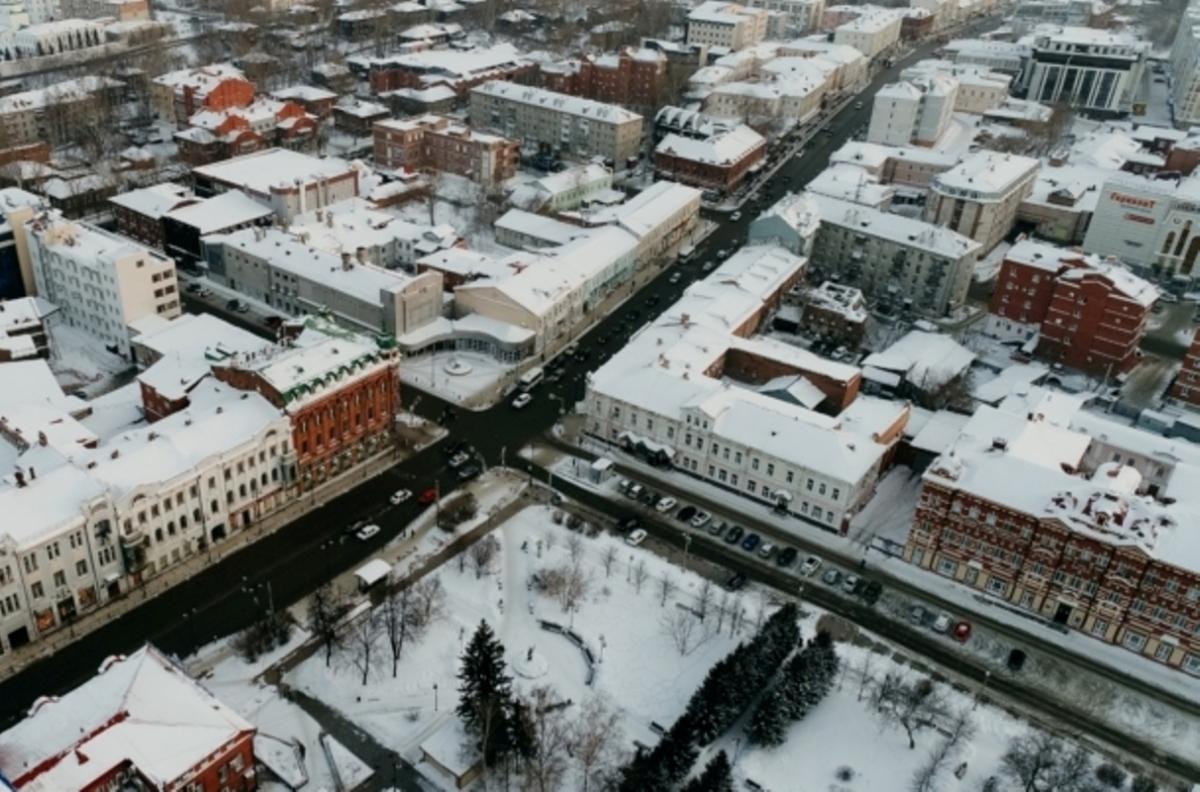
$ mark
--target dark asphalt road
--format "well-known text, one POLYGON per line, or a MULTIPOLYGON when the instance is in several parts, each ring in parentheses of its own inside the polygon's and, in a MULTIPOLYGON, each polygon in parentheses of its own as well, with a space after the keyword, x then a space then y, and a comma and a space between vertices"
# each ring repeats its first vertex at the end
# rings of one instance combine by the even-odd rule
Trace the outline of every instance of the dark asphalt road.
MULTIPOLYGON (((0 726, 19 718, 37 696, 65 692, 90 677, 106 655, 132 651, 148 640, 166 651, 183 655, 216 638, 245 628, 265 610, 264 586, 270 580, 277 604, 295 601, 324 582, 364 561, 401 531, 419 508, 411 502, 398 508, 388 506, 387 496, 400 486, 418 491, 438 480, 447 494, 457 484, 436 447, 403 463, 313 511, 290 526, 226 558, 201 573, 0 684, 0 726), (347 538, 347 527, 369 518, 384 529, 368 543, 347 538)), ((520 447, 549 428, 558 416, 561 403, 571 404, 583 396, 585 374, 607 359, 636 328, 673 303, 690 283, 703 276, 700 265, 722 249, 731 252, 743 243, 750 220, 758 213, 748 206, 740 222, 725 221, 694 254, 690 264, 669 268, 641 292, 661 298, 653 308, 640 295, 610 315, 580 341, 592 354, 585 362, 567 361, 561 381, 544 385, 532 403, 518 414, 505 403, 484 412, 457 411, 447 422, 451 442, 464 439, 474 445, 488 464, 498 464, 505 453, 511 461, 520 447), (673 270, 685 274, 678 284, 667 281, 673 270), (602 347, 594 340, 602 336, 610 340, 602 347)), ((895 80, 901 67, 934 51, 935 43, 924 45, 894 68, 881 71, 862 95, 863 109, 846 108, 828 124, 833 134, 817 134, 808 149, 785 165, 761 192, 764 207, 790 190, 799 189, 827 166, 828 156, 869 119, 871 97, 882 84, 895 80)), ((422 393, 417 411, 425 417, 440 418, 445 404, 422 393)))

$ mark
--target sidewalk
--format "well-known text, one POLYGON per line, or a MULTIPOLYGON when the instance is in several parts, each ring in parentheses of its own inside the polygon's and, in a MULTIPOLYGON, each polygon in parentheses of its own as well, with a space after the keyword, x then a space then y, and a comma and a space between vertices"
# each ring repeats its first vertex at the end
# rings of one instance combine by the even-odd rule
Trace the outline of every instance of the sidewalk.
POLYGON ((176 564, 139 587, 130 589, 96 609, 82 615, 75 621, 43 638, 11 652, 0 659, 0 680, 8 678, 91 632, 120 618, 150 599, 188 580, 203 568, 215 565, 224 558, 285 527, 306 514, 423 450, 441 439, 447 431, 426 423, 424 433, 415 434, 418 427, 411 427, 405 441, 411 448, 410 452, 402 454, 398 445, 291 501, 252 526, 176 564))

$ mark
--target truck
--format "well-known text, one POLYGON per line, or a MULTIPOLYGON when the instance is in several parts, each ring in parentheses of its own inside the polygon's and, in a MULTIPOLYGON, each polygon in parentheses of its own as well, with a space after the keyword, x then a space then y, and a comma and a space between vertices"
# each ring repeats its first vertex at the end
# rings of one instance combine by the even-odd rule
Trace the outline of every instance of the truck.
POLYGON ((384 560, 376 558, 368 562, 354 572, 357 583, 359 593, 367 593, 382 581, 386 581, 391 572, 391 565, 384 560))

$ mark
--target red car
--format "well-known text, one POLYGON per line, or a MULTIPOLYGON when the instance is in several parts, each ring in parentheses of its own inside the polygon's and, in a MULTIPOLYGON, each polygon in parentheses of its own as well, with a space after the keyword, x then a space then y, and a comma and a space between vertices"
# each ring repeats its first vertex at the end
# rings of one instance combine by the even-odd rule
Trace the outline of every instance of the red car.
POLYGON ((438 490, 435 486, 422 491, 418 498, 418 502, 422 505, 428 505, 438 501, 438 490))
POLYGON ((953 627, 952 636, 956 641, 964 643, 969 639, 972 631, 972 625, 968 622, 964 621, 960 621, 953 627))

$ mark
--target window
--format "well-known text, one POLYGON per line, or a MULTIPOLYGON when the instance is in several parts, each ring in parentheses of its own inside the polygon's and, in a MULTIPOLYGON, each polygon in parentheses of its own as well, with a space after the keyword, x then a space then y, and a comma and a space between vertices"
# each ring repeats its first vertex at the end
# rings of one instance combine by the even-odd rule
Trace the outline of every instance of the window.
POLYGON ((820 495, 825 495, 826 493, 826 484, 822 482, 819 486, 818 490, 820 495))
POLYGON ((87 564, 86 560, 79 560, 76 565, 76 572, 77 576, 83 576, 87 574, 87 564))
POLYGON ((1188 654, 1184 659, 1182 668, 1187 672, 1191 674, 1200 676, 1200 655, 1194 654, 1188 654))
POLYGON ((1154 652, 1155 659, 1164 662, 1169 661, 1173 650, 1173 646, 1167 642, 1160 641, 1154 652))
POLYGON ((939 559, 937 569, 938 573, 948 577, 952 577, 956 575, 958 564, 956 561, 946 558, 939 559))
POLYGON ((768 463, 766 471, 768 476, 774 476, 774 467, 775 467, 773 463, 768 463))
POLYGON ((53 579, 55 587, 61 588, 66 586, 66 576, 64 571, 60 570, 54 572, 53 579))
POLYGON ((31 586, 31 594, 33 598, 38 599, 42 598, 44 594, 43 584, 39 581, 35 581, 31 586))
POLYGON ((755 471, 759 470, 760 462, 758 458, 752 458, 751 463, 751 468, 755 471))
POLYGON ((1008 583, 1001 578, 993 577, 988 580, 987 586, 987 590, 991 593, 998 596, 1005 596, 1008 589, 1008 583))
POLYGON ((1109 627, 1109 621, 1102 619, 1096 619, 1093 623, 1091 630, 1091 633, 1095 636, 1100 637, 1104 637, 1109 627))
POLYGON ((1125 636, 1122 643, 1126 648, 1140 652, 1146 644, 1146 637, 1140 633, 1132 631, 1128 631, 1125 636))

